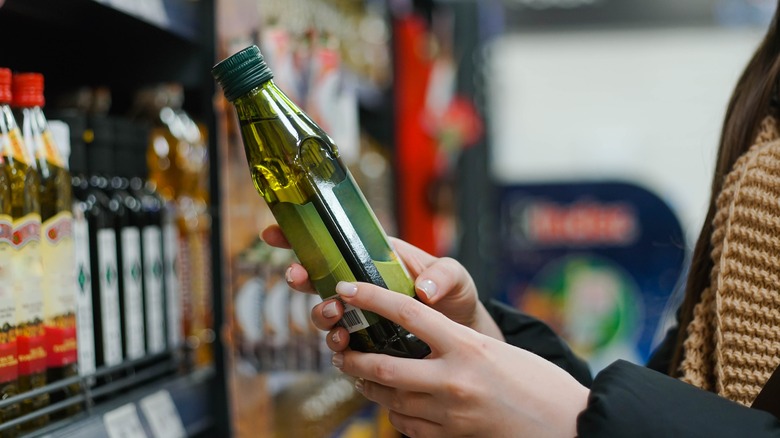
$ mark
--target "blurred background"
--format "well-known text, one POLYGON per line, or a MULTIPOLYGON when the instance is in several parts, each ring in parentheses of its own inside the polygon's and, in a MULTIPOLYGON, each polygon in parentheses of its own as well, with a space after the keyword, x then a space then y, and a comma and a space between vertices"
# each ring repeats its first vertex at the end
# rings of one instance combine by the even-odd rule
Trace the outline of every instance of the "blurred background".
MULTIPOLYGON (((594 373, 617 358, 644 363, 671 323, 680 300, 689 256, 705 214, 722 119, 732 88, 772 17, 777 2, 769 0, 704 0, 643 2, 639 0, 367 1, 272 1, 228 0, 218 3, 218 53, 222 58, 252 43, 259 44, 278 80, 336 140, 387 231, 439 256, 454 256, 470 270, 483 298, 498 299, 547 321, 590 363, 594 373)), ((245 259, 248 238, 270 221, 260 205, 249 208, 252 190, 236 140, 227 140, 224 166, 237 165, 226 185, 227 222, 241 225, 227 229, 228 258, 245 259)), ((229 277, 234 291, 247 281, 236 269, 229 277)), ((253 371, 237 366, 236 381, 252 380, 253 371)), ((265 251, 258 240, 253 251, 265 251)), ((256 409, 238 400, 251 413, 256 409)))

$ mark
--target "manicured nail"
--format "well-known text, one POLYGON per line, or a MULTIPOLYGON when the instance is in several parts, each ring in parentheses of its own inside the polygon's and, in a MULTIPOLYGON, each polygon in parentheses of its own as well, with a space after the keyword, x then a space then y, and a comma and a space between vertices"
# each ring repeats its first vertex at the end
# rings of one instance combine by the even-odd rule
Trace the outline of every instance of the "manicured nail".
POLYGON ((340 333, 337 331, 336 331, 331 335, 331 339, 334 344, 339 344, 341 339, 340 333))
POLYGON ((417 282, 417 287, 425 296, 429 300, 433 299, 436 295, 438 293, 436 284, 430 279, 426 279, 417 282))
POLYGON ((335 301, 331 301, 327 303, 323 307, 322 311, 322 315, 327 318, 332 318, 336 316, 337 316, 338 312, 337 306, 335 301))
POLYGON ((336 292, 340 295, 346 297, 352 297, 356 295, 358 289, 356 284, 344 281, 340 281, 336 286, 336 292))
POLYGON ((339 353, 335 353, 334 355, 333 353, 332 359, 331 361, 333 366, 337 368, 342 368, 344 364, 344 358, 343 354, 339 353))
POLYGON ((364 379, 362 378, 357 378, 354 385, 356 391, 362 394, 364 391, 364 379))
POLYGON ((287 282, 288 283, 292 283, 293 279, 292 278, 292 266, 289 266, 285 272, 285 278, 287 282))

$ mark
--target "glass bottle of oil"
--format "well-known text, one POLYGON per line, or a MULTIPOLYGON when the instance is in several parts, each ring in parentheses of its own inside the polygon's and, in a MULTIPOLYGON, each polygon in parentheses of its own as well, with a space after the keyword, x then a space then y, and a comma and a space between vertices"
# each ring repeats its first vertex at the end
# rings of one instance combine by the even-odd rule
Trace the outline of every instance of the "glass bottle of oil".
POLYGON ((112 156, 110 152, 112 133, 111 122, 104 116, 91 116, 87 122, 87 128, 84 134, 89 182, 84 186, 85 211, 89 233, 89 247, 91 270, 93 274, 92 285, 93 321, 95 341, 95 358, 97 368, 121 364, 123 357, 123 335, 120 305, 118 251, 118 241, 115 229, 115 216, 111 198, 105 193, 109 185, 104 166, 111 166, 112 156))
POLYGON ((87 218, 89 209, 88 198, 88 180, 87 157, 84 142, 84 135, 87 130, 86 126, 86 115, 80 111, 71 109, 58 112, 54 117, 68 125, 68 142, 70 147, 69 166, 73 198, 73 233, 75 256, 75 268, 77 287, 76 301, 77 305, 77 336, 78 366, 80 375, 87 376, 95 372, 96 366, 92 295, 92 272, 89 244, 89 224, 87 218))
MULTIPOLYGON (((256 46, 250 46, 216 65, 212 72, 237 111, 246 154, 256 189, 263 196, 291 244, 296 255, 308 272, 316 289, 323 298, 333 296, 336 283, 341 280, 370 282, 397 292, 415 296, 413 281, 399 258, 392 249, 385 233, 341 159, 336 146, 325 132, 285 95, 272 80, 273 75, 256 46)), ((348 306, 341 322, 350 332, 350 345, 354 350, 384 353, 397 356, 420 358, 430 354, 429 346, 402 327, 375 314, 348 306)))
MULTIPOLYGON (((78 375, 76 328, 76 277, 75 252, 73 236, 72 187, 68 165, 54 141, 43 110, 44 102, 44 76, 38 73, 21 73, 14 76, 14 103, 21 115, 22 132, 26 146, 32 152, 40 180, 39 193, 42 226, 41 243, 41 252, 43 271, 43 311, 48 383, 78 375)), ((74 394, 78 389, 78 384, 50 394, 53 402, 59 401, 74 394)), ((74 409, 69 409, 70 413, 75 413, 74 409)))
MULTIPOLYGON (((21 150, 9 158, 12 189, 13 242, 16 247, 14 258, 14 267, 16 303, 18 361, 19 371, 19 392, 29 391, 46 385, 47 358, 45 345, 43 287, 43 271, 41 249, 41 215, 40 192, 41 182, 31 148, 20 140, 21 150)), ((13 75, 13 106, 17 108, 28 107, 25 103, 24 78, 13 75)), ((50 395, 44 394, 26 399, 22 404, 21 413, 27 414, 48 405, 50 395)), ((44 426, 48 421, 48 416, 44 415, 22 425, 23 430, 44 426)))
POLYGON ((138 168, 146 165, 145 154, 147 131, 140 124, 126 118, 116 118, 115 123, 116 131, 115 154, 116 172, 126 192, 132 197, 125 200, 136 225, 140 230, 140 249, 143 278, 143 320, 146 337, 146 351, 151 354, 160 353, 166 350, 167 339, 165 323, 165 300, 163 262, 162 227, 163 201, 155 193, 148 191, 142 175, 143 169, 138 168), (131 207, 131 202, 137 205, 131 207), (136 146, 140 142, 141 147, 136 146))
MULTIPOLYGON (((18 366, 16 332, 17 328, 15 300, 16 276, 14 272, 15 245, 13 241, 13 207, 14 199, 12 195, 14 184, 19 185, 20 178, 18 172, 25 173, 20 166, 23 162, 25 154, 20 133, 10 106, 12 75, 10 69, 0 67, 0 139, 2 139, 0 154, 0 398, 4 399, 18 395, 18 366)), ((0 409, 0 424, 18 417, 20 410, 18 403, 0 409)), ((5 437, 16 436, 19 427, 1 432, 0 436, 5 437)))
POLYGON ((101 164, 101 173, 108 179, 108 185, 104 189, 111 199, 110 206, 114 214, 118 248, 119 285, 121 317, 123 329, 124 355, 126 359, 137 359, 146 355, 146 328, 144 324, 143 275, 141 236, 142 214, 140 202, 129 191, 129 181, 125 172, 129 163, 122 163, 117 158, 117 147, 119 143, 117 127, 117 119, 112 117, 108 121, 110 128, 110 137, 105 142, 101 142, 96 145, 106 149, 102 152, 107 160, 101 164))

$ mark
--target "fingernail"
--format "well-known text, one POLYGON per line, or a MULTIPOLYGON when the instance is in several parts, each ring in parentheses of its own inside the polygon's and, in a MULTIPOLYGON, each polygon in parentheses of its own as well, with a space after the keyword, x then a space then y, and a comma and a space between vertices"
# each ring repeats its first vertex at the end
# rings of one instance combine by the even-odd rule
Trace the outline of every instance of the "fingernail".
POLYGON ((364 393, 364 379, 362 378, 357 378, 354 385, 355 386, 355 390, 360 393, 364 393))
POLYGON ((292 266, 289 266, 285 272, 285 278, 287 282, 288 283, 292 283, 292 266))
POLYGON ((333 366, 337 368, 342 368, 344 364, 344 358, 343 354, 339 353, 335 353, 332 357, 331 361, 333 366))
POLYGON ((331 338, 332 342, 336 344, 340 343, 341 338, 339 333, 340 332, 336 331, 331 335, 331 338))
POLYGON ((429 279, 425 279, 417 282, 417 287, 426 297, 429 300, 436 296, 437 292, 437 286, 433 281, 429 279))
POLYGON ((327 303, 323 307, 322 311, 322 315, 327 318, 333 318, 333 317, 337 316, 338 312, 337 306, 335 302, 336 301, 331 301, 327 303))
POLYGON ((336 292, 340 295, 346 297, 352 297, 356 295, 357 291, 357 286, 353 283, 341 281, 336 285, 336 292))

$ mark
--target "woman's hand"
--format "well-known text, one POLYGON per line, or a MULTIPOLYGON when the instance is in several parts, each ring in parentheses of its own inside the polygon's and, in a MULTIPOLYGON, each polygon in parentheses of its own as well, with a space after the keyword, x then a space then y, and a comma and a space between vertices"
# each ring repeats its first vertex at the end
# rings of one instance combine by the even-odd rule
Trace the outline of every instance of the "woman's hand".
MULTIPOLYGON (((477 291, 472 278, 463 266, 452 258, 441 258, 435 257, 410 244, 398 239, 392 239, 393 247, 402 259, 415 281, 416 292, 421 301, 442 313, 454 321, 500 340, 504 340, 502 333, 479 300, 477 291)), ((349 335, 346 329, 335 326, 343 315, 343 305, 336 299, 329 299, 312 308, 312 320, 319 329, 331 332, 327 338, 329 347, 335 351, 342 351, 348 346, 349 335)), ((293 289, 305 292, 315 293, 305 269, 300 264, 291 264, 286 273, 286 279, 293 289)), ((271 225, 262 232, 262 239, 270 245, 285 248, 290 247, 278 225, 271 225)))
POLYGON ((391 422, 401 432, 412 437, 515 437, 522 436, 545 437, 572 437, 576 435, 576 417, 587 405, 588 390, 562 369, 531 353, 479 333, 452 321, 440 313, 405 295, 393 293, 372 284, 340 282, 336 290, 343 301, 356 307, 375 312, 401 325, 427 343, 433 351, 426 359, 404 359, 385 355, 345 351, 334 355, 333 364, 347 374, 357 377, 356 388, 368 398, 389 409, 391 422))

